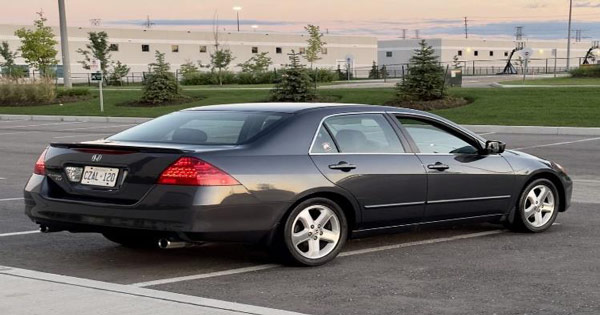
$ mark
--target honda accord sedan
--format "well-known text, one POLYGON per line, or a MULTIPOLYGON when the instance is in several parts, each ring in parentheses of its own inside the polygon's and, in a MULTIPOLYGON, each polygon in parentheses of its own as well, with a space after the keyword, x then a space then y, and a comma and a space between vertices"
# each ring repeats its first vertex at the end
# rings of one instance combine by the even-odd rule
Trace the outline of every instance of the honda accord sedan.
POLYGON ((201 242, 240 242, 266 244, 292 263, 310 266, 321 265, 335 258, 341 251, 347 239, 441 223, 490 222, 503 223, 515 231, 542 232, 551 227, 559 212, 564 212, 570 205, 572 181, 559 164, 521 152, 507 150, 501 141, 490 141, 441 117, 420 111, 383 106, 297 103, 256 103, 197 107, 169 114, 100 140, 76 143, 51 143, 39 158, 24 191, 26 214, 46 232, 66 231, 100 233, 109 240, 130 247, 179 247, 201 242))

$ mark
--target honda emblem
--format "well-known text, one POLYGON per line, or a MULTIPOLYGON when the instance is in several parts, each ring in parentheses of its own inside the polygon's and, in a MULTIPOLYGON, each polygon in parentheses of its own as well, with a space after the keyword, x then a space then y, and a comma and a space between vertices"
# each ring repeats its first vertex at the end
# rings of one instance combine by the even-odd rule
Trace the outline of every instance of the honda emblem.
POLYGON ((91 159, 94 162, 98 162, 102 159, 102 155, 100 154, 94 154, 91 159))

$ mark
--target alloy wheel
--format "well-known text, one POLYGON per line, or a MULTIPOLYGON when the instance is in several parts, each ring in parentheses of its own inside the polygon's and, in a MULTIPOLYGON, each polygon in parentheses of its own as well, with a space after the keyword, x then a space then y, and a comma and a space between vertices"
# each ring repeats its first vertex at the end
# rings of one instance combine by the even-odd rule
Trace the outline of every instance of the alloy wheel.
POLYGON ((299 212, 293 222, 291 232, 291 240, 294 250, 303 257, 310 259, 318 259, 327 255, 333 251, 339 243, 341 236, 341 227, 339 218, 332 209, 324 205, 312 205, 299 212))
POLYGON ((551 220, 556 209, 555 197, 551 188, 542 184, 535 186, 528 192, 523 206, 524 210, 524 218, 527 224, 535 228, 539 228, 547 224, 551 220))

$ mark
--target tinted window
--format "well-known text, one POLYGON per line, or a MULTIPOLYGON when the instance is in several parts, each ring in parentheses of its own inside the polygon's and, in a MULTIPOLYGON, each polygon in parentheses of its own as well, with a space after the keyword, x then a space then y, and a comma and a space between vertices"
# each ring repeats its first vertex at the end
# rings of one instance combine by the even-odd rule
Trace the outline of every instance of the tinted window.
POLYGON ((250 141, 258 135, 267 131, 286 116, 286 114, 250 112, 232 112, 184 111, 167 115, 124 131, 109 138, 109 140, 136 142, 154 142, 187 144, 210 145, 220 144, 233 145, 250 141))
POLYGON ((408 118, 399 118, 399 121, 413 139, 421 153, 466 153, 468 154, 477 153, 477 149, 469 143, 454 135, 438 127, 427 122, 408 118))
POLYGON ((363 115, 347 115, 328 118, 324 123, 331 132, 339 151, 343 153, 403 153, 404 150, 397 135, 383 115, 377 114, 367 114, 363 115))
POLYGON ((331 136, 325 127, 321 126, 318 132, 312 148, 311 153, 334 153, 339 152, 331 136))

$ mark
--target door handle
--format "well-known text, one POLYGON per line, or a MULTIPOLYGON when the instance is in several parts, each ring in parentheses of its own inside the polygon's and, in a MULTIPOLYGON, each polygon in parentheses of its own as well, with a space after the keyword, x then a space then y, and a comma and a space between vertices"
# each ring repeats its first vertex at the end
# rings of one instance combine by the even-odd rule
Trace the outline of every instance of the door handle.
POLYGON ((449 166, 440 162, 436 162, 438 163, 428 165, 427 168, 430 169, 441 171, 442 171, 446 170, 450 168, 449 166))
POLYGON ((337 164, 335 164, 329 165, 329 168, 333 170, 340 170, 346 172, 357 168, 357 166, 353 164, 350 164, 344 161, 341 161, 337 164))

